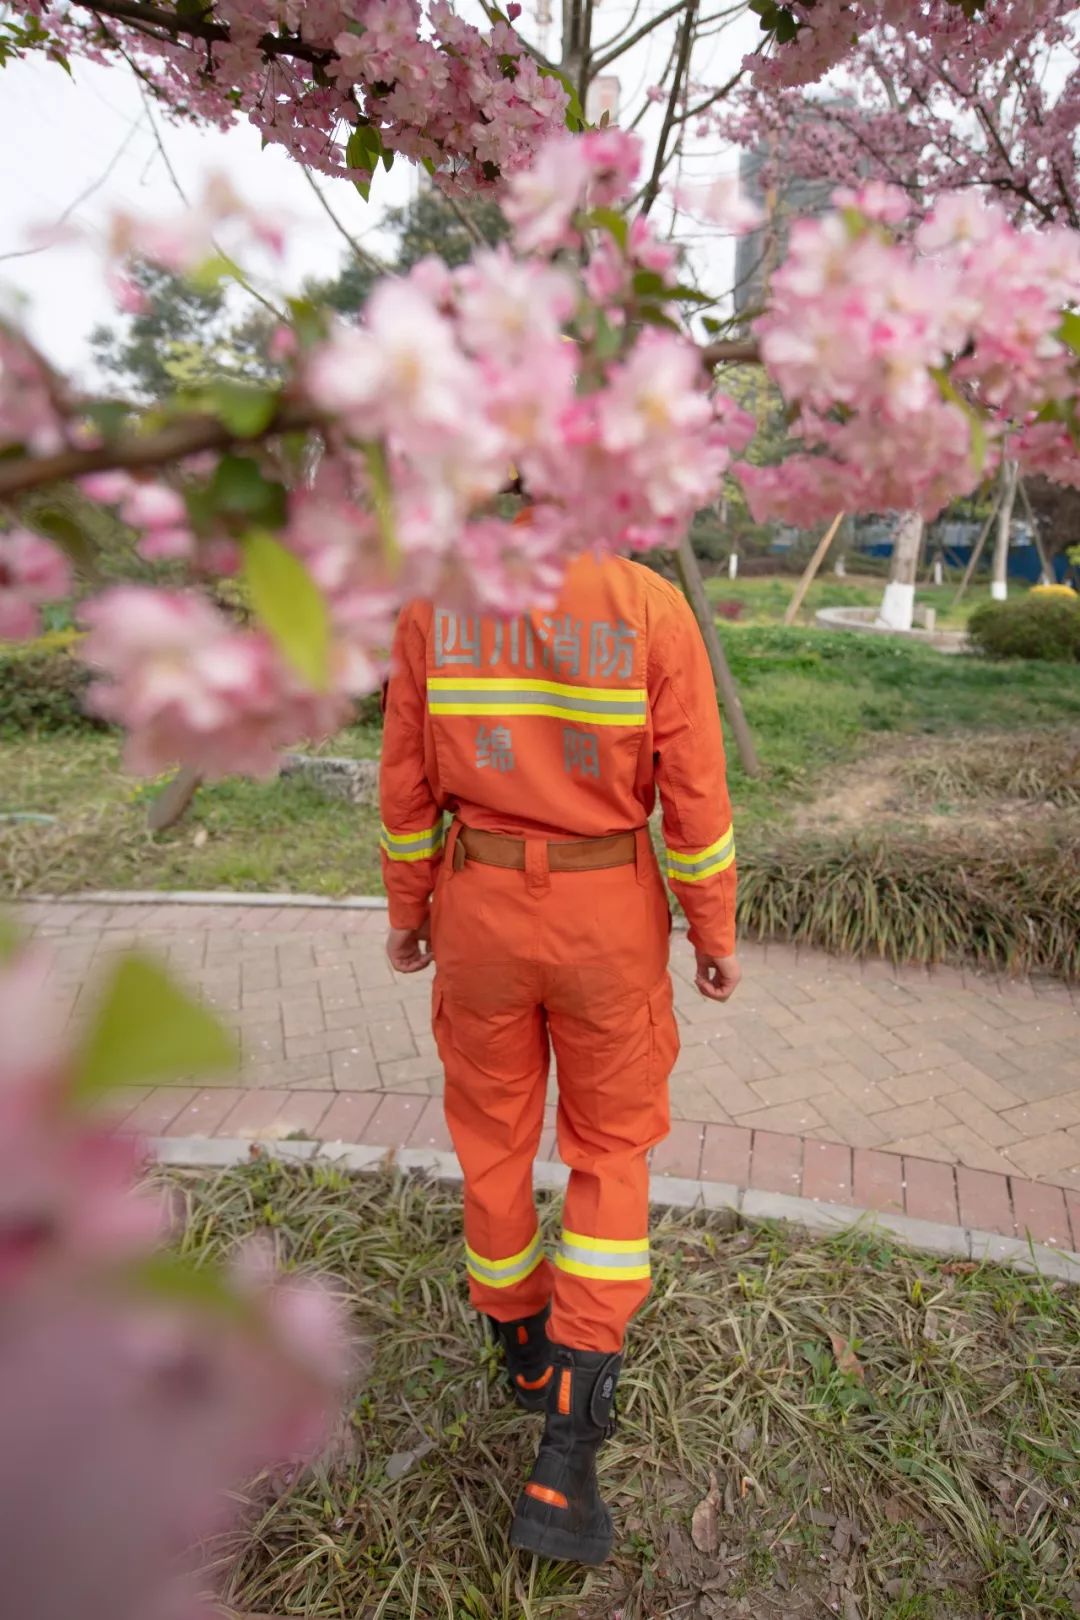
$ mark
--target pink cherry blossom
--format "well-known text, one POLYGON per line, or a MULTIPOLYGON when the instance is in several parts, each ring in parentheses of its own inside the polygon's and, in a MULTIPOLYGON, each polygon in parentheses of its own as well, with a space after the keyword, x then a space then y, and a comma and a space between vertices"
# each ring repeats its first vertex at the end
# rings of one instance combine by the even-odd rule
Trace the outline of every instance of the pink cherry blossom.
POLYGON ((26 529, 19 528, 0 534, 0 640, 26 640, 37 634, 40 626, 39 608, 43 603, 63 597, 71 587, 71 571, 66 557, 53 543, 26 529))

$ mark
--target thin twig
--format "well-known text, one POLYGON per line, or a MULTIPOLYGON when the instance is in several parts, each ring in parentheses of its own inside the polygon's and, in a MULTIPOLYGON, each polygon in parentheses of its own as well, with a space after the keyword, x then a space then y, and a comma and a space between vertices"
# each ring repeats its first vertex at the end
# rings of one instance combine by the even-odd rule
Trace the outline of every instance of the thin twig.
POLYGON ((386 274, 386 268, 372 255, 367 252, 351 234, 333 210, 311 172, 307 167, 301 164, 301 173, 335 228, 343 238, 358 261, 379 274, 386 274))
POLYGON ((664 122, 658 143, 652 173, 643 191, 640 211, 644 216, 649 213, 659 192, 660 181, 667 160, 666 155, 667 140, 674 122, 680 89, 688 69, 696 10, 696 0, 690 1, 681 30, 676 64, 664 122))
MULTIPOLYGON (((54 231, 64 225, 76 209, 98 191, 111 175, 143 121, 141 117, 132 123, 122 141, 102 173, 71 202, 64 209, 49 229, 54 231)), ((0 254, 0 262, 27 257, 46 250, 52 243, 45 242, 36 246, 7 252, 0 254)))
MULTIPOLYGON (((143 77, 127 52, 120 46, 121 52, 136 75, 141 98, 158 151, 174 189, 185 207, 190 207, 190 201, 173 166, 156 121, 143 77)), ((246 291, 280 323, 287 322, 288 316, 252 284, 239 264, 224 250, 216 239, 211 235, 211 244, 238 284, 246 291)))

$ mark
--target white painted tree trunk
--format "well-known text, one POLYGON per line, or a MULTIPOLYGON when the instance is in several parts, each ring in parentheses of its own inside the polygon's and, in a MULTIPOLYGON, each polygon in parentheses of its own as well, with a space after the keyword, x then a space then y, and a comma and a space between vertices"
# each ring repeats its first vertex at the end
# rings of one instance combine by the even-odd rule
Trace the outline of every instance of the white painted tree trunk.
POLYGON ((734 580, 738 577, 739 559, 738 553, 732 552, 729 557, 728 569, 729 579, 734 580))
POLYGON ((1003 461, 1001 470, 1002 494, 997 516, 997 525, 992 564, 991 595, 993 599, 1003 601, 1007 599, 1008 589, 1007 582, 1008 558, 1013 512, 1017 491, 1018 464, 1014 461, 1003 461))
POLYGON ((913 623, 915 586, 925 527, 924 519, 917 513, 910 512, 902 515, 895 535, 889 581, 886 585, 877 621, 881 625, 896 630, 911 630, 913 623))

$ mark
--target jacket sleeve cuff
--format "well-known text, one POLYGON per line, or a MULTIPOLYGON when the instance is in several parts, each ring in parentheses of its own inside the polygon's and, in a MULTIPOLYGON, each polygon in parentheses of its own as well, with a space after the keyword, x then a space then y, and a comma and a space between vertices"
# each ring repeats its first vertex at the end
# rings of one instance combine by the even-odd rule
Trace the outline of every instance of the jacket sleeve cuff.
POLYGON ((430 901, 423 902, 396 900, 391 896, 388 903, 389 926, 395 929, 419 929, 427 921, 430 910, 430 901))
POLYGON ((718 958, 735 955, 736 946, 734 920, 718 928, 713 928, 704 932, 695 925, 691 925, 688 936, 691 946, 702 954, 718 958))

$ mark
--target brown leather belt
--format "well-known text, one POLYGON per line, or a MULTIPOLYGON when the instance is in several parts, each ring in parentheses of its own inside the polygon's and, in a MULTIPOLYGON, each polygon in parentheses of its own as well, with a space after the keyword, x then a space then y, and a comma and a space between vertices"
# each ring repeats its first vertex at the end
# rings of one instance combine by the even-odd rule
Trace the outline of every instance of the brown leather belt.
MULTIPOLYGON (((632 865, 636 858, 636 834, 631 831, 599 838, 546 843, 548 867, 551 872, 584 872, 632 865)), ((522 871, 526 870, 526 844, 524 839, 479 830, 461 825, 454 849, 454 865, 459 869, 466 859, 482 864, 522 871)))

